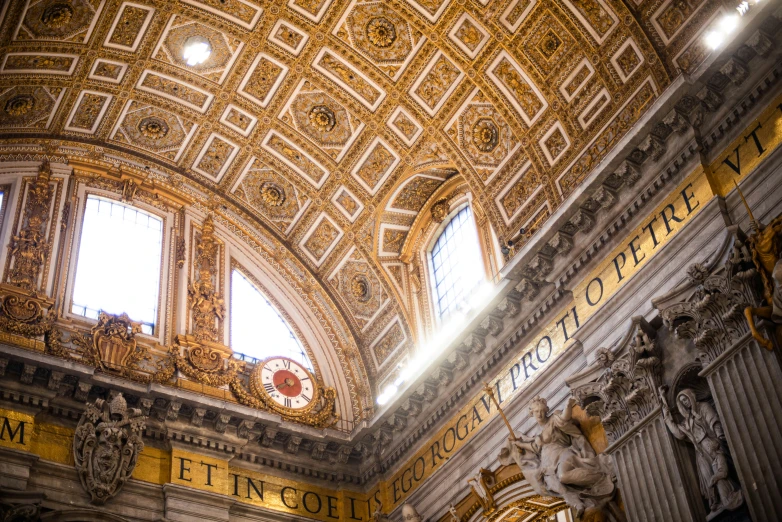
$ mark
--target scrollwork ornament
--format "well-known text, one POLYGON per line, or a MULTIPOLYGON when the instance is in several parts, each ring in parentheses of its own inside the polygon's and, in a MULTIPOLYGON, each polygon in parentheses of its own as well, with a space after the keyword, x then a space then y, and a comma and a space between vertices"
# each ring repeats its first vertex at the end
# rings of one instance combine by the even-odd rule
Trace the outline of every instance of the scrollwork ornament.
POLYGON ((225 386, 235 380, 239 372, 244 369, 244 362, 231 358, 229 349, 216 344, 212 346, 208 343, 200 343, 189 336, 179 336, 177 340, 179 345, 173 346, 169 353, 176 369, 186 376, 208 386, 219 387, 225 386), (180 354, 180 345, 184 351, 184 355, 180 354))
POLYGON ((129 379, 144 382, 149 381, 149 377, 140 373, 140 362, 151 359, 147 348, 137 344, 135 335, 141 331, 141 324, 130 319, 127 314, 114 315, 101 311, 98 318, 98 323, 91 329, 90 334, 76 334, 71 337, 71 343, 81 349, 81 355, 84 361, 102 370, 118 374, 129 379))
POLYGON ((266 395, 259 390, 260 382, 260 366, 257 366, 250 377, 250 389, 248 390, 243 381, 237 377, 230 384, 230 388, 237 400, 244 405, 273 412, 281 415, 284 419, 319 428, 325 428, 333 426, 339 419, 339 415, 336 410, 336 389, 318 384, 318 396, 311 402, 312 406, 299 412, 294 411, 280 407, 274 401, 266 400, 266 395))
POLYGON ((188 296, 190 307, 192 311, 192 332, 197 340, 202 341, 217 342, 219 331, 218 324, 224 319, 225 309, 224 301, 218 292, 215 283, 217 276, 217 267, 219 248, 219 244, 215 236, 213 219, 210 214, 204 221, 194 260, 195 280, 189 285, 188 296))
POLYGON ((136 466, 138 457, 144 446, 142 435, 145 425, 145 419, 140 410, 128 407, 122 394, 118 394, 110 403, 98 398, 94 404, 88 404, 87 409, 82 415, 74 435, 73 444, 74 463, 82 485, 91 498, 93 504, 102 505, 116 495, 131 476, 136 466))
POLYGON ((39 173, 29 187, 24 209, 24 217, 19 231, 12 238, 9 244, 9 256, 12 260, 7 282, 28 292, 37 293, 39 276, 49 253, 49 249, 46 237, 46 232, 53 191, 50 184, 52 174, 48 161, 44 161, 39 169, 39 173))

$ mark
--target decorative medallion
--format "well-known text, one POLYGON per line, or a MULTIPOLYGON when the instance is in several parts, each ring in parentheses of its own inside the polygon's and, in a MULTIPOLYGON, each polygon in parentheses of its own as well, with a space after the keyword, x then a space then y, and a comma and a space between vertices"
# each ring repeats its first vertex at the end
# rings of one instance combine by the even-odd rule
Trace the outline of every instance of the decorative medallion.
POLYGON ((361 329, 365 330, 368 326, 380 313, 388 302, 389 298, 380 280, 374 272, 371 266, 357 248, 353 247, 338 265, 331 275, 329 280, 347 305, 353 318, 361 329))
POLYGON ((323 91, 317 88, 308 81, 303 79, 280 114, 279 118, 306 136, 334 161, 339 162, 347 152, 350 146, 364 127, 363 123, 356 118, 342 105, 323 91))
POLYGON ((332 33, 345 43, 353 48, 372 64, 394 81, 398 80, 419 48, 423 45, 425 38, 422 33, 414 28, 385 2, 379 1, 361 2, 353 0, 332 33))
POLYGON ((128 144, 172 160, 177 161, 196 129, 196 124, 159 108, 141 103, 131 99, 126 105, 112 134, 111 139, 119 142, 128 144))
POLYGON ((255 158, 252 158, 240 176, 232 192, 255 209, 276 228, 284 234, 288 234, 293 226, 311 201, 307 195, 299 190, 291 183, 278 173, 255 158))
POLYGON ((85 43, 92 33, 95 21, 99 16, 105 4, 105 0, 43 0, 38 2, 28 2, 23 15, 22 21, 18 27, 14 36, 14 40, 53 40, 66 42, 85 43))
POLYGON ((48 128, 56 110, 65 92, 62 88, 34 86, 14 86, 0 91, 0 128, 17 128, 44 129, 48 128))

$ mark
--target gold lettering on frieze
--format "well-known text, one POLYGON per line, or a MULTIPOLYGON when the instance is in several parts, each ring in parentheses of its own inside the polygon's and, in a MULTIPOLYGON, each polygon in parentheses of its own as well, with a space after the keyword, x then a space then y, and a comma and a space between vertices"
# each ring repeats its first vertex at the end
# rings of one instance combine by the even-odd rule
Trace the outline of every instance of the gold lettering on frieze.
POLYGON ((170 475, 172 483, 225 495, 241 503, 262 507, 278 512, 293 514, 325 522, 337 520, 370 520, 372 511, 376 506, 377 499, 370 495, 343 490, 332 490, 231 466, 228 461, 174 449, 171 454, 170 465, 170 475))
POLYGON ((710 166, 711 176, 715 192, 724 198, 735 188, 734 182, 738 183, 745 178, 752 172, 782 144, 782 95, 780 95, 764 110, 762 114, 741 133, 710 166))
MULTIPOLYGON (((580 328, 681 230, 704 208, 714 195, 704 172, 699 168, 687 177, 607 258, 574 289, 572 300, 561 313, 540 330, 525 347, 520 350, 517 358, 506 365, 489 385, 500 405, 510 401, 533 382, 543 369, 549 366, 572 345, 571 339, 580 328)), ((388 480, 378 484, 378 498, 382 500, 384 511, 389 512, 403 503, 416 488, 435 473, 484 426, 498 414, 498 408, 484 391, 469 402, 427 442, 388 480)))

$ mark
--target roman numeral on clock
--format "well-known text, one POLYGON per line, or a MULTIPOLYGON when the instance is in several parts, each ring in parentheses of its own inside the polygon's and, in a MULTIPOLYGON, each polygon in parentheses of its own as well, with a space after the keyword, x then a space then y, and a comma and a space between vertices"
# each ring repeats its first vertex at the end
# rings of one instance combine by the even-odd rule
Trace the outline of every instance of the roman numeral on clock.
POLYGON ((292 407, 292 402, 291 398, 287 398, 287 397, 284 399, 285 407, 290 408, 292 407))
POLYGON ((271 394, 275 392, 276 390, 273 384, 271 383, 264 383, 264 387, 267 392, 267 393, 271 394))
POLYGON ((306 403, 309 403, 311 400, 311 398, 304 394, 302 394, 301 397, 306 403))
POLYGON ((290 370, 291 366, 291 361, 285 360, 283 360, 283 365, 286 369, 290 370))

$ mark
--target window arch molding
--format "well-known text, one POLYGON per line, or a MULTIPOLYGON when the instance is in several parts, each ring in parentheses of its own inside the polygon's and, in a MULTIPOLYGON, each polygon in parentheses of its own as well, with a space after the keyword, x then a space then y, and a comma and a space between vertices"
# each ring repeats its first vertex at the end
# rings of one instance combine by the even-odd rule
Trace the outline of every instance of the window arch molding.
MULTIPOLYGON (((84 254, 80 249, 88 198, 92 196, 141 211, 161 220, 162 224, 161 253, 159 273, 157 306, 154 332, 150 335, 144 333, 138 334, 164 345, 168 342, 174 319, 170 304, 171 296, 169 292, 170 284, 174 277, 174 262, 172 262, 172 239, 180 216, 172 209, 167 209, 164 205, 154 206, 137 197, 131 201, 124 201, 121 194, 108 190, 89 186, 85 183, 78 183, 72 202, 76 206, 70 233, 69 248, 66 252, 67 258, 64 263, 67 267, 65 285, 65 297, 62 310, 63 316, 77 323, 93 325, 98 321, 73 312, 75 286, 79 257, 84 254)), ((118 240, 116 244, 107 243, 107 248, 130 248, 130 245, 122 245, 118 240)), ((115 277, 122 278, 123 274, 118 273, 115 277)))
POLYGON ((439 327, 432 275, 429 260, 431 250, 440 234, 455 215, 465 207, 469 205, 473 213, 487 281, 491 280, 501 267, 502 259, 497 238, 480 202, 475 200, 468 184, 460 173, 456 173, 445 180, 439 188, 430 196, 413 221, 398 258, 406 266, 407 293, 399 298, 410 304, 405 312, 417 344, 431 336, 439 327))
MULTIPOLYGON (((333 344, 333 333, 328 324, 335 319, 317 315, 313 311, 313 305, 323 311, 322 307, 313 301, 312 296, 299 284, 294 284, 286 279, 264 257, 253 251, 245 244, 238 242, 234 236, 228 233, 219 220, 215 218, 215 228, 226 246, 226 268, 223 275, 226 309, 224 324, 224 343, 230 346, 231 296, 231 275, 233 267, 237 267, 271 303, 285 320, 305 350, 318 376, 326 386, 334 387, 337 391, 337 410, 343 420, 350 422, 355 420, 354 400, 366 405, 371 398, 353 394, 344 373, 346 364, 351 364, 349 355, 355 348, 355 340, 353 347, 341 345, 342 356, 347 361, 342 361, 333 344)), ((357 383, 361 381, 359 368, 351 366, 353 381, 357 383)), ((193 219, 199 225, 204 219, 200 216, 193 219)), ((345 326, 345 335, 351 335, 345 326)), ((308 276, 306 284, 312 284, 308 276)))

